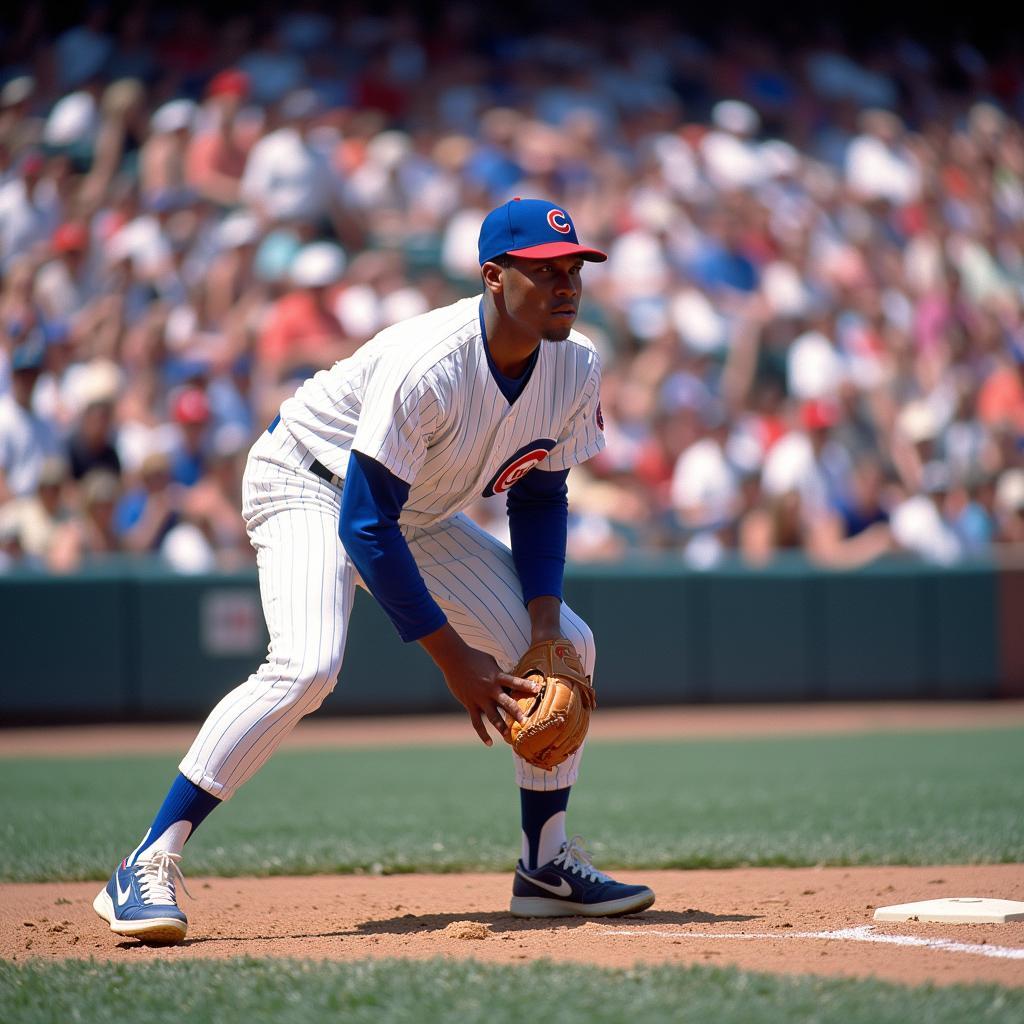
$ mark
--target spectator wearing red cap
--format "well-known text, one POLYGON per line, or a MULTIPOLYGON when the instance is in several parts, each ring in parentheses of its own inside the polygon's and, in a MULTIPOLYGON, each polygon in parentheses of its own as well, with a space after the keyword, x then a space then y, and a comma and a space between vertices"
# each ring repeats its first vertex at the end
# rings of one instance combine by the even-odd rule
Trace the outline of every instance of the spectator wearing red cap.
POLYGON ((981 387, 978 398, 978 413, 981 421, 996 429, 1002 429, 1011 432, 1018 438, 1024 437, 1024 348, 1014 345, 1008 354, 1001 354, 981 387))
POLYGON ((238 515, 238 500, 248 447, 248 433, 235 425, 226 424, 214 429, 210 442, 207 471, 203 478, 186 492, 183 498, 183 511, 189 522, 195 524, 202 530, 215 554, 218 566, 228 569, 235 569, 252 563, 254 553, 249 541, 242 518, 238 515))
MULTIPOLYGON (((21 341, 34 329, 42 327, 42 316, 33 298, 35 277, 38 270, 38 263, 27 254, 11 262, 3 275, 0 287, 0 324, 6 336, 5 341, 12 345, 21 341)), ((0 394, 7 390, 7 371, 8 353, 4 346, 0 344, 0 394)))
POLYGON ((88 227, 84 222, 75 221, 61 224, 53 234, 51 241, 52 259, 41 267, 35 281, 34 297, 46 320, 70 324, 98 293, 98 283, 88 261, 89 237, 88 227))
POLYGON ((236 119, 243 103, 249 94, 249 80, 247 75, 239 70, 229 69, 218 74, 209 83, 201 117, 202 126, 193 137, 187 148, 185 158, 185 178, 190 188, 206 199, 225 207, 236 205, 239 199, 239 187, 246 163, 248 148, 237 129, 236 119))
POLYGON ((236 69, 227 69, 216 74, 210 81, 207 87, 206 94, 207 98, 229 97, 240 102, 245 100, 249 94, 249 76, 243 71, 236 69))
POLYGON ((175 482, 186 487, 192 487, 202 478, 206 465, 206 446, 211 420, 210 406, 205 390, 197 385, 189 385, 178 392, 172 401, 171 410, 173 420, 180 427, 179 443, 171 458, 171 475, 175 482))
POLYGON ((0 271, 5 273, 14 259, 25 255, 35 246, 46 241, 54 230, 59 218, 60 202, 52 189, 47 189, 43 180, 45 161, 40 151, 30 150, 22 157, 13 178, 0 186, 0 271))
POLYGON ((799 429, 791 431, 774 445, 766 457, 763 470, 763 487, 768 496, 777 497, 792 491, 799 491, 806 516, 822 514, 839 501, 844 492, 851 465, 849 452, 831 437, 832 428, 839 423, 840 409, 834 402, 823 399, 806 400, 799 408, 799 429))

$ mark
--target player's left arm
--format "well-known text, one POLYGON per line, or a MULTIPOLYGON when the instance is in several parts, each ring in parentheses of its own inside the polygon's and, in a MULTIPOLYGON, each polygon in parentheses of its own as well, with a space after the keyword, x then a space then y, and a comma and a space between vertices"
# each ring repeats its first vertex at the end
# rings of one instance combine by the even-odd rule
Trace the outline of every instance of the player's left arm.
POLYGON ((409 484, 391 473, 387 468, 359 451, 352 451, 344 487, 338 534, 371 594, 379 601, 405 641, 418 640, 438 665, 452 694, 463 704, 478 735, 485 744, 491 745, 484 722, 489 721, 506 741, 510 742, 509 724, 503 714, 522 723, 526 716, 511 693, 536 694, 536 684, 501 671, 494 657, 471 647, 457 634, 429 592, 399 527, 400 512, 409 494, 409 484))
POLYGON ((561 637, 561 604, 567 533, 568 507, 567 477, 570 468, 591 458, 604 447, 603 426, 600 408, 600 359, 591 349, 589 367, 578 402, 543 465, 531 471, 509 490, 507 498, 512 553, 531 620, 532 643, 561 637))
POLYGON ((339 521, 339 536, 368 589, 389 616, 404 642, 418 640, 445 625, 448 619, 429 593, 399 528, 399 517, 409 493, 409 485, 388 471, 386 467, 360 452, 352 452, 348 466, 339 521))
POLYGON ((568 499, 566 481, 569 470, 549 471, 534 469, 508 491, 507 500, 512 554, 531 621, 532 643, 558 638, 561 634, 560 617, 567 534, 568 499))

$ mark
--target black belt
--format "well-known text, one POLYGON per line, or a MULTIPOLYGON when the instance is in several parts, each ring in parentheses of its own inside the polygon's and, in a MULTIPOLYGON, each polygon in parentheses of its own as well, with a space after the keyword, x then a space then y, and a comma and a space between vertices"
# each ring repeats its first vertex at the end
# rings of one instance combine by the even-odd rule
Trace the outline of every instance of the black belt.
MULTIPOLYGON (((311 472, 332 486, 340 486, 342 480, 335 474, 334 474, 318 460, 314 459, 308 468, 311 472)), ((281 418, 279 413, 271 422, 268 427, 268 433, 273 433, 275 428, 279 425, 281 418)))

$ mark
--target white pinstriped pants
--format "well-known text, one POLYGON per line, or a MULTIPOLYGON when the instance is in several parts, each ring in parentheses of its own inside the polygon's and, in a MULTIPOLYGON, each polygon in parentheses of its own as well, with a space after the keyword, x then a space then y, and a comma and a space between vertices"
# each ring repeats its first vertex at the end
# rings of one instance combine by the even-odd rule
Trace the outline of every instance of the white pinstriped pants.
MULTIPOLYGON (((313 458, 280 424, 273 434, 263 433, 250 452, 243 482, 243 512, 252 544, 256 549, 261 595, 270 638, 267 658, 247 681, 227 694, 213 709, 179 767, 182 775, 224 801, 259 770, 302 717, 316 710, 333 689, 341 669, 355 585, 361 581, 337 534, 342 493, 307 470, 313 458)), ((403 531, 428 589, 460 636, 471 646, 491 654, 504 671, 512 668, 530 643, 530 622, 509 550, 462 514, 434 526, 403 531)), ((552 771, 541 770, 514 755, 516 785, 536 791, 572 786, 578 774, 582 750, 552 771)), ((565 605, 561 606, 563 634, 575 643, 589 675, 594 672, 595 648, 591 629, 565 605)))

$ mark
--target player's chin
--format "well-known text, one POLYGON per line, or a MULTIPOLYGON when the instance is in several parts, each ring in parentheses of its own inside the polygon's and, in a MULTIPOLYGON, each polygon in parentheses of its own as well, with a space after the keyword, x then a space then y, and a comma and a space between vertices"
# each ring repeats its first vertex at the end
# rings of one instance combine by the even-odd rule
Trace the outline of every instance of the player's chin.
POLYGON ((575 317, 570 317, 557 315, 549 318, 548 328, 545 335, 549 340, 558 341, 564 341, 568 338, 575 322, 575 317))

